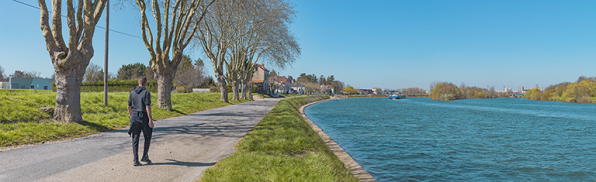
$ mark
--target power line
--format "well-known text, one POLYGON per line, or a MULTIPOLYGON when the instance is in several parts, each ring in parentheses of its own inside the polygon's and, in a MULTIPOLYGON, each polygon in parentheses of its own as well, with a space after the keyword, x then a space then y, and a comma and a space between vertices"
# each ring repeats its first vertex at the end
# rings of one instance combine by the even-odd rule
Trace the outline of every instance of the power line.
MULTIPOLYGON (((130 34, 115 30, 111 29, 109 29, 109 31, 124 35, 137 38, 142 39, 142 37, 130 34)), ((31 7, 37 9, 41 9, 38 7, 33 5, 17 0, 13 0, 14 2, 19 3, 23 5, 31 7)), ((98 28, 105 29, 104 27, 97 25, 95 26, 98 28)), ((62 15, 61 15, 62 17, 67 18, 66 16, 62 15)))

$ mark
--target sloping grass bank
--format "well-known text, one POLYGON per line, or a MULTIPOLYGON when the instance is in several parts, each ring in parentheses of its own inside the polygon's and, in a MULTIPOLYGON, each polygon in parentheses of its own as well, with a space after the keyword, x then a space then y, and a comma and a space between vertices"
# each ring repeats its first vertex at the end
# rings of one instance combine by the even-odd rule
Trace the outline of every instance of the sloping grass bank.
POLYGON ((239 142, 235 153, 219 162, 212 168, 205 171, 201 181, 358 181, 341 162, 302 118, 298 110, 301 106, 316 100, 329 99, 328 95, 322 96, 298 97, 287 98, 279 101, 277 105, 239 142))
MULTIPOLYGON (((104 107, 103 100, 103 93, 99 92, 81 92, 81 104, 84 122, 80 123, 56 123, 49 121, 50 115, 41 111, 39 108, 44 107, 55 107, 55 99, 56 93, 51 91, 27 90, 14 90, 0 89, 0 146, 3 147, 37 143, 85 136, 96 133, 118 129, 125 127, 129 125, 128 113, 126 108, 129 92, 117 92, 108 94, 109 105, 104 107)), ((157 99, 157 94, 152 94, 152 103, 153 119, 158 120, 180 116, 204 110, 226 106, 248 101, 230 101, 230 103, 219 101, 220 97, 219 93, 174 93, 171 95, 173 112, 165 109, 160 109, 156 107, 157 99)))

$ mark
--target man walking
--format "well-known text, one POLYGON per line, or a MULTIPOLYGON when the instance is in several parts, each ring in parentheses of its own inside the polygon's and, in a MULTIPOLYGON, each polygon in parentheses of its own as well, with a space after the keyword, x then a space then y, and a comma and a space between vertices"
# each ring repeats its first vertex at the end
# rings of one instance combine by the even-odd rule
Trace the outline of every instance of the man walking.
POLYGON ((140 85, 130 92, 127 109, 130 117, 130 128, 128 134, 133 136, 132 137, 133 153, 134 157, 133 161, 135 166, 141 165, 138 159, 138 151, 139 139, 141 131, 143 132, 144 140, 144 147, 143 156, 141 161, 151 163, 148 157, 148 152, 150 144, 153 129, 154 125, 152 118, 151 111, 151 101, 150 92, 145 88, 147 81, 146 77, 140 77, 138 83, 140 85))

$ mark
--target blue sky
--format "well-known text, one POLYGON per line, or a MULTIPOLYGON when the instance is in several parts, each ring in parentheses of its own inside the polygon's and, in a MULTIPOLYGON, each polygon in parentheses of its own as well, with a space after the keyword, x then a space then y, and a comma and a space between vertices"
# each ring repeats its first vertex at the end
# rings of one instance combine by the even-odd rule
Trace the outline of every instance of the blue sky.
MULTIPOLYGON (((537 84, 544 87, 566 81, 574 81, 581 75, 596 77, 596 1, 589 0, 559 1, 476 1, 472 0, 436 1, 403 1, 399 0, 383 1, 341 1, 301 0, 292 2, 296 4, 297 16, 291 28, 302 48, 302 54, 292 66, 282 70, 273 67, 282 74, 296 77, 301 73, 321 75, 334 75, 336 79, 358 88, 399 88, 418 87, 427 89, 433 81, 448 81, 458 85, 463 82, 472 86, 485 87, 489 85, 501 90, 504 86, 517 90, 518 86, 532 87, 537 84)), ((16 70, 37 71, 48 77, 54 72, 39 27, 39 10, 7 0, 0 2, 0 25, 0 64, 8 75, 16 70)), ((110 32, 109 72, 115 73, 121 65, 139 62, 148 64, 149 55, 141 39, 110 32)), ((135 7, 128 7, 122 10, 111 9, 111 29, 140 36, 139 13, 135 7)), ((95 55, 91 62, 103 66, 104 30, 98 28, 94 37, 95 55)), ((206 58, 200 50, 185 51, 194 58, 206 58)), ((36 0, 20 0, 30 4, 37 5, 36 0)), ((207 63, 208 74, 213 74, 211 65, 207 63)))

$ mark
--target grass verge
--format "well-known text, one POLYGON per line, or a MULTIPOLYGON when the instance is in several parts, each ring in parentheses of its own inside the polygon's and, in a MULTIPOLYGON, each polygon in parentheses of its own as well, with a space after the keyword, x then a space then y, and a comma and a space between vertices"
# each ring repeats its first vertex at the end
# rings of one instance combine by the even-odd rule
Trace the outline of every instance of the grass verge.
POLYGON ((212 168, 205 171, 201 181, 317 181, 358 181, 332 152, 304 120, 299 113, 298 109, 314 98, 330 98, 326 95, 321 96, 299 97, 286 98, 280 101, 244 138, 240 140, 234 153, 230 156, 220 161, 212 168))
MULTIPOLYGON (((12 90, 2 89, 0 92, 0 147, 6 147, 60 140, 70 138, 75 138, 106 131, 118 129, 125 127, 129 125, 128 113, 126 108, 129 92, 117 92, 108 94, 109 105, 104 107, 103 100, 103 93, 99 92, 81 92, 81 104, 83 116, 83 122, 79 123, 56 123, 49 121, 50 115, 41 111, 39 107, 55 107, 55 99, 56 93, 51 91, 27 90, 12 90)), ((156 107, 157 99, 157 94, 152 94, 152 115, 155 120, 160 120, 184 115, 204 110, 226 106, 248 101, 248 100, 224 102, 220 101, 220 97, 219 93, 175 93, 171 94, 173 112, 165 109, 160 109, 156 107)))

